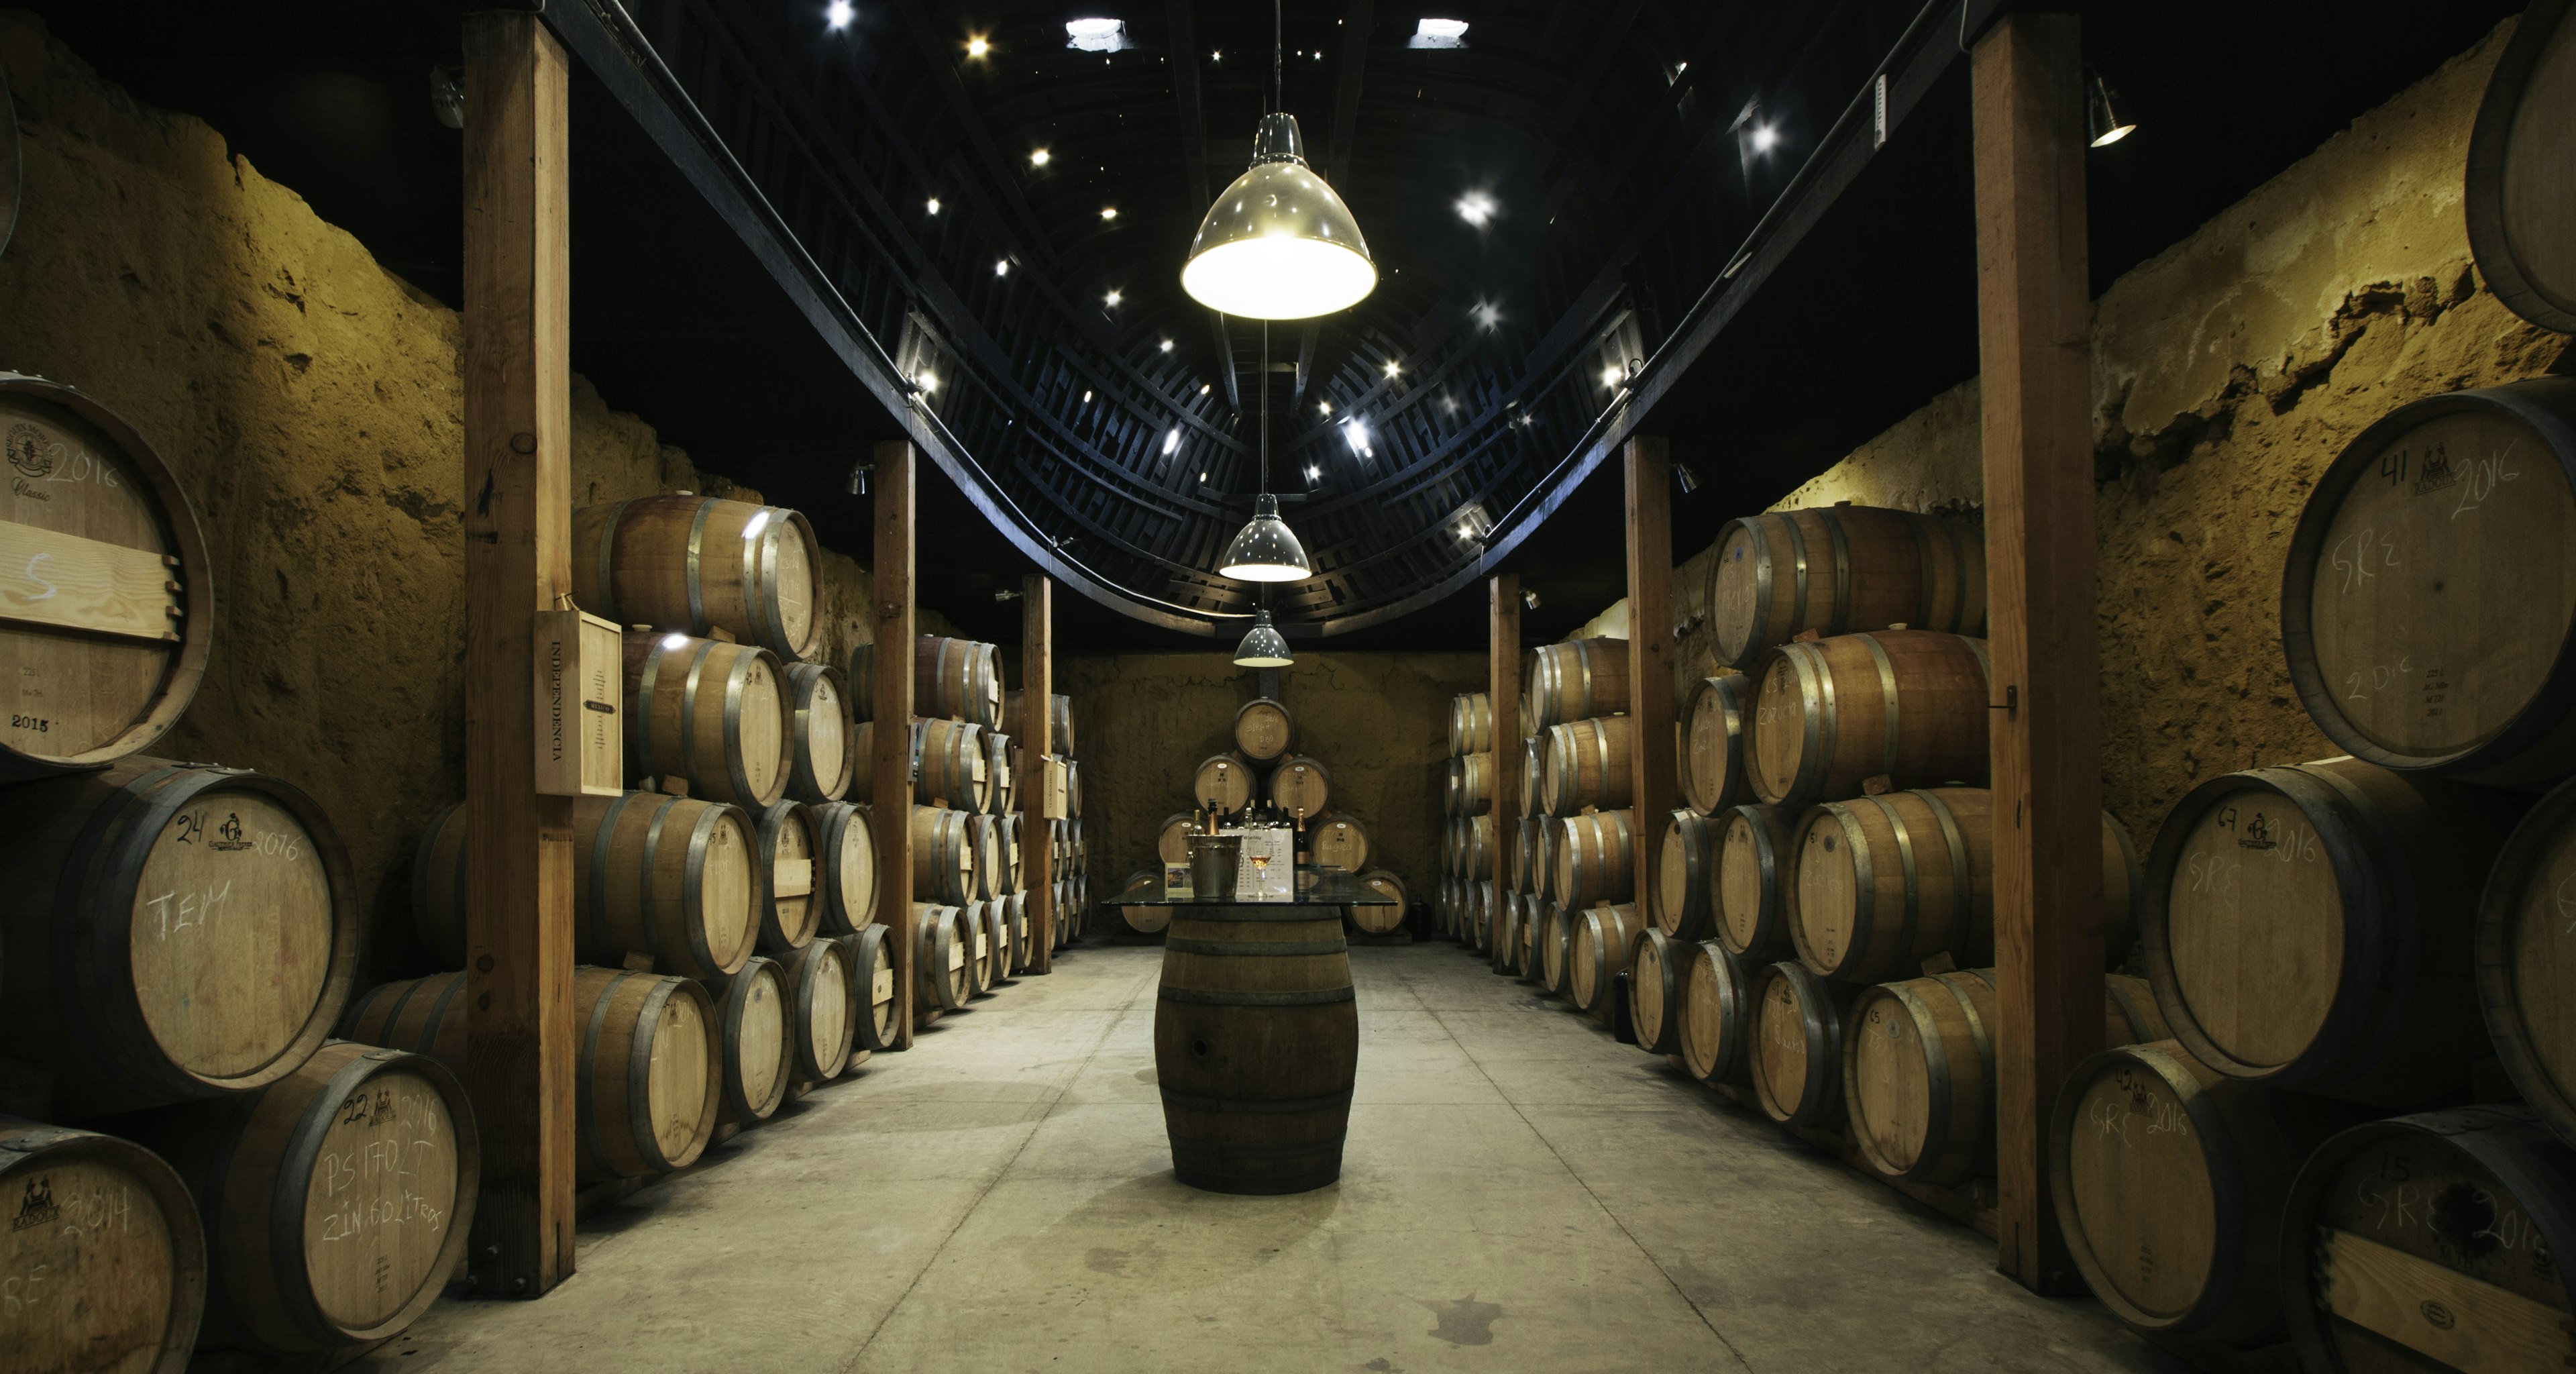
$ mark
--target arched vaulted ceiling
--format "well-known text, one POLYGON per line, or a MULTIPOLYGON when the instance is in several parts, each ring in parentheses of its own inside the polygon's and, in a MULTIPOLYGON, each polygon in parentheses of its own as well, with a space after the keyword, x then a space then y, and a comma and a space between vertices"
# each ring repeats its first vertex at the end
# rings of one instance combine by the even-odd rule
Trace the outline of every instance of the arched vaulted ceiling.
POLYGON ((958 460, 952 470, 1005 531, 1102 600, 1143 619, 1219 635, 1240 628, 1254 590, 1212 572, 1256 492, 1262 391, 1271 405, 1271 480, 1315 565, 1315 577, 1275 590, 1274 613, 1309 633, 1363 628, 1436 600, 1536 520, 1571 462, 1599 440, 1811 150, 1902 37, 1945 10, 1906 0, 1780 5, 1681 0, 1502 0, 1399 9, 1370 0, 1308 0, 1284 5, 1283 106, 1301 119, 1311 158, 1357 214, 1380 270, 1380 287, 1354 310, 1301 324, 1263 325, 1214 316, 1178 288, 1183 252, 1212 196, 1243 169, 1271 81, 1271 7, 1200 0, 871 1, 842 10, 710 0, 590 1, 589 8, 695 114, 908 391, 915 424, 958 460), (1116 51, 1072 46, 1068 19, 1119 19, 1116 51), (1424 16, 1466 20, 1463 46, 1416 46, 1424 16), (1493 207, 1480 224, 1459 209, 1472 196, 1493 207))

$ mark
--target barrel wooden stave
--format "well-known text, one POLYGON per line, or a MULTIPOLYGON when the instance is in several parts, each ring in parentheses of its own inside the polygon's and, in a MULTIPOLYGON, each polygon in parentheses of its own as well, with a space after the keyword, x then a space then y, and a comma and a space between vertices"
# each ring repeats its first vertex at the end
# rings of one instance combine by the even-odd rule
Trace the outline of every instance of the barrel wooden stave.
POLYGON ((1259 776, 1248 760, 1237 754, 1223 753, 1204 758, 1194 770, 1191 796, 1200 809, 1228 813, 1241 812, 1261 796, 1259 776))
POLYGON ((1489 751, 1453 757, 1446 762, 1443 801, 1444 813, 1453 817, 1482 817, 1494 809, 1494 758, 1489 751))
POLYGON ((1359 1031, 1350 964, 1338 920, 1258 907, 1194 907, 1178 910, 1166 941, 1155 1026, 1157 1077, 1179 1180, 1209 1191, 1255 1194, 1303 1193, 1338 1179, 1356 1069, 1359 1031))
POLYGON ((1355 873, 1367 868, 1374 851, 1369 831, 1355 817, 1336 813, 1313 824, 1308 837, 1314 865, 1319 868, 1334 867, 1355 873))
POLYGON ((1588 808, 1606 810, 1630 806, 1634 795, 1634 733, 1632 720, 1625 715, 1581 720, 1550 727, 1540 808, 1550 815, 1567 816, 1588 808))
POLYGON ((662 970, 690 977, 722 976, 741 967, 758 943, 765 879, 756 821, 738 806, 649 793, 627 793, 615 798, 586 797, 573 799, 575 954, 586 962, 606 966, 621 964, 629 954, 646 954, 662 970))
POLYGON ((39 1273, 54 1295, 68 1295, 43 1319, 28 1320, 10 1312, 8 1357, 16 1369, 114 1371, 118 1374, 182 1374, 197 1341, 208 1295, 208 1260, 200 1216, 184 1181, 162 1159, 140 1145, 111 1136, 0 1115, 0 1192, 16 1198, 8 1247, 14 1282, 39 1273))
POLYGON ((737 972, 721 980, 704 980, 715 1003, 716 1057, 722 1076, 721 1118, 745 1128, 770 1118, 782 1103, 795 1075, 797 1047, 784 970, 776 960, 755 955, 737 972))
POLYGON ((971 962, 972 939, 964 937, 962 907, 916 902, 914 908, 916 946, 912 963, 916 980, 915 1006, 950 1011, 965 1009, 974 994, 971 962))
POLYGON ((1748 672, 1755 680, 1753 704, 1745 740, 1746 778, 1754 794, 1767 803, 1799 807, 1860 794, 1867 779, 1885 776, 1898 788, 1951 784, 1984 785, 1988 775, 1988 707, 1990 670, 1984 640, 1909 629, 1848 635, 1767 649, 1748 672))
POLYGON ((1715 898, 1721 875, 1721 826, 1715 819, 1678 807, 1667 816, 1663 840, 1657 851, 1658 874, 1653 895, 1653 921, 1661 933, 1689 943, 1706 938, 1714 922, 1715 898))
POLYGON ((1650 924, 1638 932, 1629 964, 1631 1023, 1639 1050, 1653 1055, 1679 1053, 1679 1013, 1685 995, 1679 981, 1688 974, 1682 951, 1689 946, 1650 924))
POLYGON ((657 631, 629 631, 624 637, 624 726, 627 778, 651 788, 667 775, 686 779, 690 795, 762 811, 785 795, 791 768, 793 713, 782 664, 768 649, 657 631))
POLYGON ((952 906, 972 899, 975 876, 973 841, 967 822, 967 813, 917 804, 911 808, 911 845, 913 857, 913 894, 952 906))
POLYGON ((1794 955, 1793 920, 1794 840, 1800 817, 1794 808, 1750 804, 1730 810, 1723 819, 1719 841, 1719 879, 1713 899, 1713 936, 1732 953, 1757 965, 1794 955))
POLYGON ((1410 903, 1409 894, 1400 876, 1385 868, 1358 873, 1357 880, 1363 885, 1392 900, 1393 905, 1364 905, 1346 908, 1351 925, 1365 933, 1382 935, 1397 930, 1405 921, 1410 903))
POLYGON ((11 900, 0 904, 0 1035, 9 1056, 49 1067, 56 1112, 84 1117, 259 1088, 281 1079, 318 1048, 349 997, 358 941, 349 860, 336 831, 318 804, 294 785, 260 774, 135 756, 93 772, 40 779, 0 791, 0 870, 12 875, 11 900))
POLYGON ((575 508, 571 520, 573 596, 583 610, 622 623, 681 628, 700 638, 718 628, 791 661, 811 658, 821 640, 816 587, 820 548, 805 517, 794 510, 686 494, 674 494, 575 508))
POLYGON ((1555 851, 1553 895, 1561 904, 1577 909, 1631 900, 1634 894, 1636 835, 1633 811, 1619 810, 1583 814, 1564 818, 1559 824, 1559 843, 1555 851))
POLYGON ((1605 1020, 1609 1013, 1612 988, 1618 975, 1625 971, 1633 939, 1645 924, 1634 903, 1604 904, 1580 911, 1574 919, 1570 935, 1568 991, 1575 1008, 1605 1020))
POLYGON ((762 869, 758 942, 761 950, 779 959, 811 944, 822 924, 825 903, 818 893, 820 835, 810 810, 802 803, 785 799, 771 806, 760 819, 756 830, 756 859, 762 869))
POLYGON ((1295 718, 1283 703, 1265 697, 1255 699, 1240 707, 1234 719, 1232 733, 1236 754, 1255 763, 1267 763, 1287 755, 1295 739, 1295 718))
POLYGON ((1532 651, 1525 660, 1522 697, 1523 735, 1541 734, 1548 726, 1624 712, 1630 702, 1628 642, 1617 638, 1598 638, 1547 645, 1532 651))

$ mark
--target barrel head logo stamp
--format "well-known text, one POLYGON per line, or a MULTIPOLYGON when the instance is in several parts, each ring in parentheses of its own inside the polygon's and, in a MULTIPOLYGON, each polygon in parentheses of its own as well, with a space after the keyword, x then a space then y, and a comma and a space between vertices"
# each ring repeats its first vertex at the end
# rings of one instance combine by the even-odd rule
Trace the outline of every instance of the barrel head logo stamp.
POLYGON ((27 1184, 12 1224, 12 1233, 54 1223, 59 1217, 59 1208, 53 1197, 49 1176, 39 1176, 27 1184))
POLYGON ((2264 814, 2257 812, 2246 824, 2238 840, 2240 847, 2258 850, 2270 850, 2278 847, 2264 814))
POLYGON ((245 851, 253 848, 253 843, 246 835, 237 813, 231 813, 215 830, 216 837, 209 847, 219 851, 245 851))
POLYGON ((2437 444, 2424 457, 2422 467, 2411 488, 2411 495, 2420 497, 2456 484, 2462 475, 2454 465, 2445 445, 2437 444))
POLYGON ((43 432, 34 425, 22 422, 11 426, 6 437, 5 446, 8 462, 27 477, 42 478, 50 474, 54 463, 44 441, 43 432))

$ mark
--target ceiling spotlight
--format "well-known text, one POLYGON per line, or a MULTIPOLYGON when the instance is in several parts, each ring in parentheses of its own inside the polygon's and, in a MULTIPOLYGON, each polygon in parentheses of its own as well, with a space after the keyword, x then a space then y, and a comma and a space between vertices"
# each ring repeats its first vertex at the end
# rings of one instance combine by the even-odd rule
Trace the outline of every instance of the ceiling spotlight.
POLYGON ((1603 370, 1602 379, 1603 385, 1609 387, 1617 387, 1625 378, 1624 368, 1617 364, 1613 364, 1603 370))
POLYGON ((1473 309, 1472 313, 1482 327, 1488 330, 1498 329, 1501 318, 1499 308, 1491 302, 1479 302, 1473 309))
POLYGON ((830 0, 824 12, 828 29, 835 32, 846 30, 855 20, 855 10, 849 0, 830 0))
POLYGON ((1534 590, 1523 590, 1522 599, 1526 608, 1534 610, 1540 606, 1541 602, 1539 594, 1534 590))
POLYGON ((1344 422, 1342 426, 1346 441, 1351 451, 1355 454, 1366 456, 1370 454, 1370 433, 1364 423, 1354 418, 1344 422))
POLYGON ((1212 50, 1210 62, 1213 64, 1220 62, 1222 55, 1221 50, 1212 50))
POLYGON ((1322 415, 1329 416, 1332 414, 1332 407, 1328 400, 1318 402, 1319 410, 1322 415))
POLYGON ((1418 49, 1456 49, 1466 47, 1465 36, 1469 28, 1468 21, 1449 18, 1424 18, 1418 21, 1416 34, 1409 39, 1407 47, 1418 49))
POLYGON ((928 214, 935 216, 941 212, 942 204, 938 198, 932 197, 926 201, 926 209, 928 214))
POLYGON ((998 278, 1007 276, 1010 265, 1008 259, 996 259, 994 266, 994 273, 998 278))
POLYGON ((1483 228, 1493 219, 1497 212, 1497 204, 1483 192, 1470 192, 1456 202, 1455 208, 1460 217, 1472 226, 1483 228))
POLYGON ((1162 340, 1159 345, 1159 351, 1167 354, 1173 351, 1174 346, 1173 341, 1167 338, 1162 340))
POLYGON ((2112 109, 2111 94, 2102 78, 2097 73, 2091 81, 2087 99, 2090 146, 2097 148, 2107 146, 2128 136, 2137 126, 2133 123, 2121 123, 2112 109))
POLYGON ((1029 156, 1032 167, 1045 167, 1051 160, 1051 151, 1044 147, 1033 149, 1029 156))
POLYGON ((1121 304, 1123 297, 1120 291, 1113 289, 1104 294, 1104 304, 1109 307, 1115 307, 1121 304))
POLYGON ((1384 376, 1390 380, 1395 380, 1400 374, 1400 364, 1392 359, 1385 363, 1383 368, 1384 376))
POLYGON ((1203 396, 1210 394, 1211 388, 1209 384, 1203 384, 1199 389, 1199 394, 1203 396))
POLYGON ((1100 212, 1100 217, 1104 222, 1113 221, 1118 217, 1119 211, 1113 206, 1104 206, 1100 212))
POLYGON ((1773 149, 1779 142, 1780 136, 1775 126, 1766 124, 1755 126, 1750 133, 1749 139, 1752 150, 1757 153, 1765 153, 1773 149))
POLYGON ((925 370, 918 374, 916 381, 921 391, 925 393, 935 393, 939 384, 939 380, 934 373, 925 370))
POLYGON ((985 57, 989 51, 989 44, 986 38, 979 36, 972 36, 966 45, 966 51, 969 57, 979 59, 985 57))
POLYGON ((1095 17, 1066 20, 1065 27, 1068 38, 1067 46, 1078 50, 1094 52, 1115 52, 1128 46, 1125 26, 1123 20, 1095 17))
POLYGON ((1674 464, 1673 471, 1682 493, 1686 495, 1693 493, 1699 484, 1699 479, 1694 469, 1686 465, 1674 464))
MULTIPOLYGON (((1174 453, 1179 445, 1181 436, 1180 430, 1176 427, 1168 430, 1161 450, 1163 455, 1168 456, 1174 453)), ((1203 473, 1201 480, 1206 480, 1203 473)))
POLYGON ((1093 392, 1087 389, 1083 396, 1083 403, 1087 404, 1091 403, 1093 396, 1093 392))
POLYGON ((1320 468, 1315 465, 1309 465, 1306 470, 1308 479, 1312 481, 1319 479, 1320 475, 1320 468))

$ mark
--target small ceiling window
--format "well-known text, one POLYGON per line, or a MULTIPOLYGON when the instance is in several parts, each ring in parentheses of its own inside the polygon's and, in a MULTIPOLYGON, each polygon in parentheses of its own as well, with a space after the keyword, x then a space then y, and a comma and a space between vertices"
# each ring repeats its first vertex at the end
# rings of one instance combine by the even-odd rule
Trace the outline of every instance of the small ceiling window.
POLYGON ((1068 37, 1068 47, 1087 52, 1115 52, 1129 47, 1127 31, 1123 20, 1092 17, 1068 20, 1065 26, 1068 37))
POLYGON ((1465 36, 1470 25, 1465 20, 1446 18, 1424 18, 1418 21, 1417 31, 1408 42, 1408 47, 1418 49, 1464 49, 1467 45, 1465 36))

